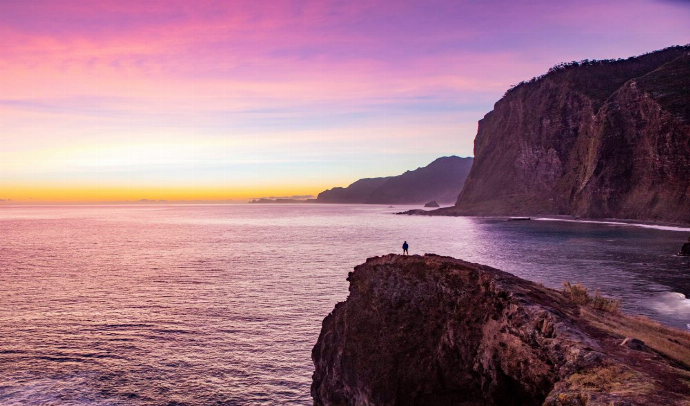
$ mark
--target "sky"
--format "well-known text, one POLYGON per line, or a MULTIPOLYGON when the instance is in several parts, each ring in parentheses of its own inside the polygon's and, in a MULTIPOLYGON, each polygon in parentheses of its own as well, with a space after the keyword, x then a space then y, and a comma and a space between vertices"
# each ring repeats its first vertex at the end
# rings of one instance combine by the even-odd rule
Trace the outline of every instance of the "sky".
POLYGON ((332 186, 345 186, 359 178, 392 175, 423 166, 443 155, 472 156, 477 123, 511 85, 541 74, 559 62, 586 59, 623 58, 674 45, 690 44, 690 2, 678 0, 574 0, 494 1, 488 0, 348 1, 70 0, 0 0, 0 202, 92 202, 138 200, 233 200, 269 196, 313 195, 332 186))

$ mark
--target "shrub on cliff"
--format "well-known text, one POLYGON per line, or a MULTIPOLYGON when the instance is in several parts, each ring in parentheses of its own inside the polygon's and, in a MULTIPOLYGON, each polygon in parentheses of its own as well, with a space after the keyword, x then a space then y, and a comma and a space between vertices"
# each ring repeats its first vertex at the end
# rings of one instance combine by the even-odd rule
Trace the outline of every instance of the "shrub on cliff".
POLYGON ((563 282, 564 292, 568 295, 571 301, 579 305, 587 305, 595 309, 613 313, 619 313, 621 302, 619 299, 612 299, 603 297, 598 290, 595 290, 594 295, 590 296, 587 288, 580 284, 572 284, 569 282, 563 282))

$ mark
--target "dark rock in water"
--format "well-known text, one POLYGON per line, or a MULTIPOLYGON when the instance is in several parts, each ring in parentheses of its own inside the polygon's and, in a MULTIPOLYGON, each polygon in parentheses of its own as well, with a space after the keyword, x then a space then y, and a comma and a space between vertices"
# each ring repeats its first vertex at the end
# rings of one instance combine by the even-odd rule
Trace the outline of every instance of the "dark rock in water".
MULTIPOLYGON (((619 314, 608 316, 603 312, 577 306, 566 295, 493 268, 436 255, 414 256, 389 255, 369 259, 349 274, 350 295, 323 320, 321 333, 311 355, 315 366, 311 391, 315 405, 403 405, 548 405, 683 405, 690 400, 687 383, 690 367, 674 364, 654 352, 630 351, 629 347, 620 345, 622 337, 596 326, 639 325, 639 319, 619 314)), ((679 352, 690 351, 688 334, 659 326, 659 342, 679 348, 679 352), (676 339, 679 344, 669 343, 666 337, 676 339)))
POLYGON ((689 223, 690 219, 690 141, 690 46, 674 47, 625 60, 587 61, 553 68, 546 75, 511 89, 480 122, 475 142, 475 161, 454 210, 444 212, 453 215, 576 215, 588 218, 614 218, 689 223))
POLYGON ((430 200, 434 200, 444 203, 452 203, 456 201, 472 165, 473 158, 463 158, 455 156, 437 158, 427 166, 408 171, 400 175, 381 178, 367 178, 358 180, 347 187, 336 187, 319 193, 316 200, 319 203, 353 203, 376 204, 422 204, 430 200))
POLYGON ((438 203, 434 200, 425 204, 424 207, 429 207, 436 208, 440 207, 438 203))
POLYGON ((512 218, 508 218, 507 221, 528 221, 532 219, 529 217, 510 217, 512 218))
POLYGON ((683 256, 690 256, 690 238, 689 238, 687 243, 686 243, 682 246, 680 251, 678 254, 678 255, 683 256))
POLYGON ((690 243, 685 243, 682 247, 680 252, 679 255, 684 256, 690 256, 690 243))
POLYGON ((402 215, 423 215, 428 213, 427 211, 420 209, 412 209, 407 211, 395 213, 395 214, 402 215))

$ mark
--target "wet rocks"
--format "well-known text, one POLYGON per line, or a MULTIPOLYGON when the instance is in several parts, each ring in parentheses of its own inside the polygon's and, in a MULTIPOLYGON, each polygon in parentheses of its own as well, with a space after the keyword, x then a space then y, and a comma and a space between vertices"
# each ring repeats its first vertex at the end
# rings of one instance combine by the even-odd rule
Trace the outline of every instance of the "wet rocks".
POLYGON ((688 242, 684 244, 678 254, 680 256, 690 256, 690 238, 688 238, 688 242))
POLYGON ((428 213, 427 211, 420 209, 412 209, 407 211, 395 213, 395 214, 402 215, 423 215, 428 213))

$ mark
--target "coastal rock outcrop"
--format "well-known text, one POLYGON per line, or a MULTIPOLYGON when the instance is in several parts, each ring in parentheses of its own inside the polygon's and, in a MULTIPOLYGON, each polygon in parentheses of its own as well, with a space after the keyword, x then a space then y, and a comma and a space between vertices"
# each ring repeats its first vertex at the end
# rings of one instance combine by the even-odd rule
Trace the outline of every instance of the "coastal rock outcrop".
POLYGON ((681 249, 678 254, 680 256, 690 256, 690 238, 688 238, 688 242, 682 245, 681 249))
POLYGON ((677 222, 690 222, 690 46, 671 48, 624 60, 585 61, 557 66, 541 77, 519 85, 510 90, 479 123, 474 149, 475 161, 455 207, 435 214, 468 215, 528 215, 559 214, 595 218, 609 218, 677 222))
POLYGON ((426 207, 437 208, 441 206, 434 200, 432 200, 424 205, 424 207, 426 207))
POLYGON ((473 158, 462 158, 455 156, 438 158, 427 166, 408 171, 400 175, 382 178, 367 178, 358 180, 345 188, 337 187, 319 193, 316 200, 317 203, 353 203, 376 204, 423 204, 431 200, 435 200, 442 203, 452 203, 456 201, 472 165, 473 158))
POLYGON ((311 391, 315 405, 590 405, 686 405, 690 400, 690 368, 684 358, 673 359, 673 354, 690 354, 690 335, 647 321, 618 314, 607 316, 604 312, 575 304, 567 295, 489 267, 440 256, 401 256, 391 255, 369 259, 349 274, 350 292, 348 299, 340 304, 324 319, 320 336, 312 352, 315 369, 311 391), (645 330, 659 336, 633 336, 649 345, 652 350, 643 352, 620 344, 622 339, 645 330), (658 352, 652 345, 660 338, 671 354, 658 352))

